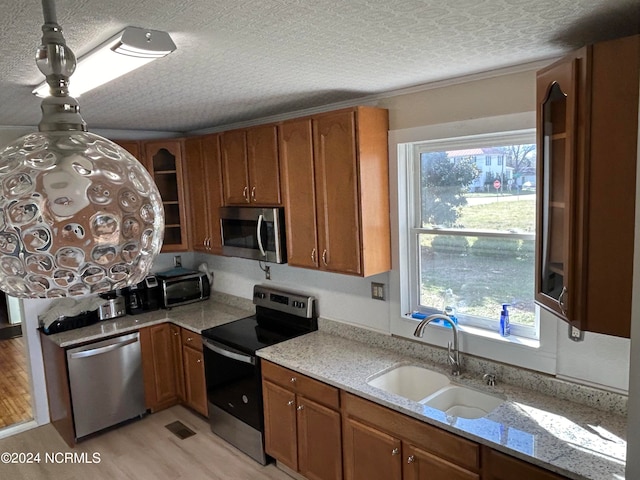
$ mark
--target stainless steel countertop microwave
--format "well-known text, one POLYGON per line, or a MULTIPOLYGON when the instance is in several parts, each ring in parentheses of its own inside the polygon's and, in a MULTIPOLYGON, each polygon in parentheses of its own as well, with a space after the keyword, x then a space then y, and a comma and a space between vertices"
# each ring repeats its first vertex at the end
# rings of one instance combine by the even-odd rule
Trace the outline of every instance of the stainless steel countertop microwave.
POLYGON ((181 268, 177 268, 156 274, 160 285, 161 305, 164 309, 208 299, 210 296, 211 286, 208 278, 205 273, 181 268))
POLYGON ((220 207, 221 227, 223 244, 222 251, 224 255, 260 260, 275 263, 286 263, 286 245, 284 229, 284 209, 280 207, 269 208, 253 207, 220 207))

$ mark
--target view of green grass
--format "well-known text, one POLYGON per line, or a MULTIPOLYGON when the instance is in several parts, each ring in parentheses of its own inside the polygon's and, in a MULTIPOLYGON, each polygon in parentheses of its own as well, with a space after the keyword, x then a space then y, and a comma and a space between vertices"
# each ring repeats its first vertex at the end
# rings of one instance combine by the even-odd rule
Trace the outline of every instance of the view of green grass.
MULTIPOLYGON (((502 303, 511 303, 510 318, 513 323, 534 325, 534 268, 533 241, 527 241, 484 238, 478 243, 478 237, 465 237, 466 243, 459 237, 449 246, 446 242, 432 245, 436 236, 423 234, 420 238, 421 254, 421 304, 444 309, 445 293, 451 289, 459 313, 498 320, 502 303)), ((481 201, 486 203, 467 205, 463 209, 458 221, 463 228, 506 230, 525 232, 535 232, 535 195, 526 195, 497 198, 486 194, 481 201)))

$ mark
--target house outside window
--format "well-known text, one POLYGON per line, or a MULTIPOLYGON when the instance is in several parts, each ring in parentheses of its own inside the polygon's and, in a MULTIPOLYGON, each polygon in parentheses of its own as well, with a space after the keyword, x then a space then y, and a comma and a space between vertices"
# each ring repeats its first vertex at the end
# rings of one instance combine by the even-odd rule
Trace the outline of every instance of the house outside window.
POLYGON ((529 137, 518 136, 518 143, 511 142, 508 134, 503 138, 477 139, 473 148, 456 148, 455 142, 429 142, 411 144, 413 174, 409 180, 413 182, 409 189, 413 206, 408 212, 409 264, 415 266, 409 279, 409 302, 413 309, 427 314, 453 310, 460 324, 497 332, 502 304, 509 304, 512 335, 536 339, 539 331, 534 308, 535 205, 536 189, 521 189, 524 182, 535 185, 535 139, 532 132, 529 137), (491 156, 504 160, 491 166, 491 156))

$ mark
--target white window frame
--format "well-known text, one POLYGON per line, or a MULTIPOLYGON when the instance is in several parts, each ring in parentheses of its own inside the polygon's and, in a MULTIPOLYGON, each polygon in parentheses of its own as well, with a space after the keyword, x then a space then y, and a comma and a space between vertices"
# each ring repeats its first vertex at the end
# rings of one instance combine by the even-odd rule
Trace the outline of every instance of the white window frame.
MULTIPOLYGON (((407 229, 408 210, 412 197, 408 190, 411 159, 406 144, 435 140, 450 139, 458 145, 464 144, 462 138, 469 141, 468 147, 477 145, 477 136, 482 135, 485 140, 498 132, 529 130, 535 128, 535 111, 512 114, 390 131, 389 138, 390 178, 397 181, 390 182, 390 194, 391 204, 393 268, 389 274, 390 291, 390 320, 389 331, 394 335, 445 348, 451 337, 450 329, 429 326, 421 339, 412 336, 418 321, 410 317, 411 306, 408 294, 410 264, 407 252, 409 248, 407 229)), ((536 307, 536 314, 539 318, 539 340, 533 340, 513 335, 505 338, 488 331, 465 326, 460 326, 460 351, 464 353, 552 374, 556 373, 557 318, 536 307)))
MULTIPOLYGON (((535 233, 525 234, 486 232, 453 228, 449 229, 437 229, 421 227, 419 223, 421 204, 420 190, 421 186, 420 157, 423 153, 462 149, 456 142, 476 142, 475 147, 492 147, 527 144, 532 144, 536 143, 535 130, 528 129, 519 131, 503 132, 484 136, 477 135, 455 139, 445 139, 406 144, 407 152, 410 156, 409 162, 411 162, 408 183, 411 183, 409 192, 413 199, 407 211, 407 230, 409 249, 407 253, 410 257, 409 284, 413 287, 409 289, 409 302, 412 311, 417 310, 426 314, 443 313, 433 306, 421 306, 420 301, 420 267, 418 238, 420 234, 464 236, 485 236, 489 238, 504 238, 530 240, 535 240, 535 233)), ((491 331, 497 331, 499 322, 497 310, 496 318, 492 319, 482 317, 460 316, 462 323, 474 327, 491 331)), ((511 323, 511 335, 535 340, 539 339, 539 318, 536 314, 534 326, 527 326, 511 323)))

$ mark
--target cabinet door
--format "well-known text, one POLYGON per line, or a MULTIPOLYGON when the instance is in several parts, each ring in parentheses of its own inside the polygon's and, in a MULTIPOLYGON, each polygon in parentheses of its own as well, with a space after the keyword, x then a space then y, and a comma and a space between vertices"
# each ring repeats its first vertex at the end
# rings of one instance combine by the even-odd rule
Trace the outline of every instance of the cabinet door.
POLYGON ((187 211, 184 187, 184 178, 181 140, 165 140, 145 143, 145 164, 151 173, 161 195, 165 214, 165 231, 162 252, 185 251, 189 249, 188 240, 187 211))
POLYGON ((283 196, 283 202, 285 209, 287 241, 287 259, 290 266, 317 268, 319 259, 317 242, 315 178, 313 150, 313 137, 312 124, 309 118, 281 123, 280 128, 280 155, 283 196))
POLYGON ((222 240, 220 220, 220 208, 223 202, 222 195, 222 179, 220 145, 220 135, 207 135, 202 140, 202 151, 204 162, 204 171, 206 178, 206 200, 208 207, 208 236, 209 240, 208 245, 208 253, 213 253, 217 254, 221 253, 222 245, 222 240))
POLYGON ((403 444, 404 471, 403 476, 403 480, 479 480, 480 476, 476 473, 471 472, 409 444, 403 444))
POLYGON ((245 130, 235 130, 221 133, 220 141, 223 177, 224 205, 246 205, 249 201, 249 184, 247 164, 247 148, 245 130))
POLYGON ((205 164, 201 137, 195 137, 185 139, 185 157, 190 199, 190 226, 192 246, 193 250, 206 253, 209 253, 208 247, 209 237, 209 212, 207 199, 208 195, 207 186, 207 179, 205 173, 205 164))
POLYGON ((347 417, 344 422, 344 444, 345 480, 369 480, 373 479, 400 480, 402 476, 401 440, 347 417))
POLYGON ((263 390, 265 425, 265 452, 295 471, 298 471, 297 447, 296 414, 295 395, 289 391, 269 382, 263 381, 263 390))
POLYGON ((316 177, 316 191, 318 215, 318 240, 320 251, 320 268, 336 272, 355 274, 361 274, 360 223, 357 161, 356 154, 355 121, 355 111, 343 111, 319 116, 313 121, 314 133, 314 146, 316 177))
POLYGON ((182 342, 181 339, 181 328, 173 324, 169 324, 172 348, 174 373, 176 381, 176 392, 179 402, 185 402, 185 389, 183 367, 182 342))
POLYGON ((186 345, 183 349, 185 387, 185 401, 187 405, 206 417, 207 415, 207 402, 204 367, 203 353, 186 345))
POLYGON ((341 413, 318 404, 303 396, 297 396, 296 401, 297 406, 298 460, 299 473, 311 480, 341 480, 342 474, 341 413))
POLYGON ((525 462, 499 452, 487 447, 483 447, 482 455, 483 473, 483 480, 511 480, 515 479, 528 480, 566 480, 566 477, 553 473, 525 462))
POLYGON ((576 285, 572 284, 571 239, 571 234, 575 216, 574 203, 576 192, 575 140, 577 60, 569 59, 538 75, 538 176, 538 216, 537 257, 536 298, 541 304, 567 319, 574 316, 576 285))
POLYGON ((251 128, 246 131, 247 153, 247 161, 249 177, 249 194, 251 203, 257 205, 281 205, 280 190, 277 125, 266 125, 251 128))
POLYGON ((148 327, 149 339, 149 350, 152 361, 152 376, 148 380, 145 376, 145 382, 150 381, 153 395, 149 406, 153 412, 176 404, 178 400, 177 384, 174 366, 175 362, 173 351, 172 337, 169 323, 162 324, 148 327))
POLYGON ((193 250, 205 253, 221 253, 222 241, 220 226, 220 214, 219 210, 222 203, 222 189, 219 140, 219 135, 208 135, 208 136, 188 138, 185 141, 185 152, 187 171, 188 189, 190 200, 190 227, 192 246, 193 250))

